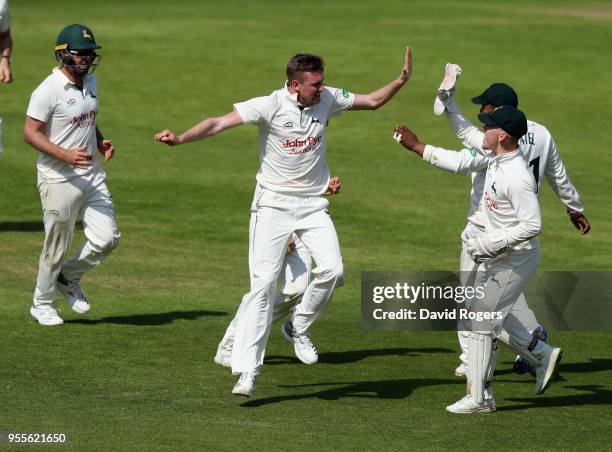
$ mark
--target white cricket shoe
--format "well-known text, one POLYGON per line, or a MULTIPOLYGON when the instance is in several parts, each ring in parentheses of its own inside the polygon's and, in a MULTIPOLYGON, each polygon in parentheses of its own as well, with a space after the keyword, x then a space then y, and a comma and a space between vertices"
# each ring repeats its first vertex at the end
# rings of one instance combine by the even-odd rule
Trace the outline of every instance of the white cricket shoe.
POLYGON ((46 326, 51 326, 60 325, 64 323, 62 318, 58 316, 58 311, 54 303, 43 307, 39 307, 31 306, 30 313, 35 320, 40 324, 46 326))
POLYGON ((219 348, 216 353, 214 360, 215 363, 222 366, 231 368, 231 357, 232 359, 231 351, 224 350, 219 348))
POLYGON ((232 390, 232 394, 237 395, 248 397, 252 397, 254 393, 257 374, 248 372, 240 373, 240 378, 232 390))
POLYGON ((455 369, 454 374, 455 376, 462 377, 466 377, 467 373, 467 366, 464 364, 462 363, 455 369))
POLYGON ((556 373, 559 362, 560 363, 562 356, 562 350, 557 347, 549 347, 548 353, 541 359, 542 364, 535 369, 536 375, 536 383, 535 390, 536 394, 543 394, 549 386, 552 378, 556 373))
POLYGON ((69 281, 60 273, 57 280, 57 288, 66 299, 73 311, 79 314, 85 314, 90 311, 91 307, 82 291, 78 280, 69 281))
POLYGON ((495 405, 489 401, 485 400, 480 404, 473 399, 470 394, 469 394, 464 397, 455 403, 446 407, 446 410, 453 413, 467 414, 476 413, 485 413, 494 412, 496 409, 495 405))
POLYGON ((305 332, 298 334, 294 328, 291 320, 287 320, 281 330, 284 338, 288 341, 294 344, 294 350, 296 355, 301 362, 310 365, 318 362, 318 354, 316 348, 312 342, 309 334, 305 332))

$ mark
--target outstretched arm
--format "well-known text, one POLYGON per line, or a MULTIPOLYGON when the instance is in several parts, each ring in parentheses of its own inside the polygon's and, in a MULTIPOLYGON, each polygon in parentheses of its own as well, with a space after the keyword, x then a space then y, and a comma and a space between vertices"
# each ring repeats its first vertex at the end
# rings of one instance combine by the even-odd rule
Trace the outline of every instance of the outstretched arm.
POLYGON ((154 139, 168 145, 173 146, 199 140, 208 138, 226 130, 243 124, 243 121, 238 112, 234 111, 223 116, 217 117, 213 117, 205 119, 180 135, 176 135, 172 130, 166 129, 154 135, 154 139))
POLYGON ((402 87, 411 77, 412 67, 412 57, 410 48, 406 47, 405 61, 400 74, 398 78, 394 79, 393 81, 379 89, 368 94, 355 94, 354 102, 350 110, 376 110, 390 100, 402 87))
POLYGON ((393 138, 405 148, 414 152, 433 166, 438 168, 459 174, 468 174, 474 171, 485 169, 488 165, 489 161, 489 157, 481 155, 472 149, 464 149, 460 151, 453 151, 425 144, 419 141, 414 132, 404 125, 395 126, 393 138))

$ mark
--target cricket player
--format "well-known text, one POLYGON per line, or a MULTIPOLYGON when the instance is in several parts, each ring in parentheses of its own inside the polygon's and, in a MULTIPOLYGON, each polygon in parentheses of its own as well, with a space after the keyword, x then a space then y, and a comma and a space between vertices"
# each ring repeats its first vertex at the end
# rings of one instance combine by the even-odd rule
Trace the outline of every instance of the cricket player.
MULTIPOLYGON (((301 300, 307 288, 311 278, 312 262, 312 257, 304 245, 295 234, 291 238, 283 263, 282 270, 273 292, 273 309, 272 322, 284 317, 293 312, 294 308, 301 300)), ((224 336, 218 346, 214 362, 220 365, 231 368, 231 360, 237 324, 241 315, 243 315, 246 309, 248 298, 245 294, 235 316, 229 324, 224 336)), ((305 364, 312 364, 310 361, 305 364)))
POLYGON ((314 276, 284 330, 302 354, 316 355, 308 334, 308 329, 330 301, 334 288, 343 281, 343 264, 336 232, 328 211, 329 201, 322 196, 328 188, 330 176, 325 157, 326 143, 325 128, 329 119, 347 110, 374 110, 386 104, 411 76, 411 53, 407 48, 404 63, 399 76, 388 84, 368 94, 354 94, 346 90, 327 87, 324 83, 324 66, 322 58, 309 54, 296 54, 287 64, 287 80, 283 87, 268 95, 235 104, 234 111, 223 116, 206 119, 179 136, 167 129, 155 135, 155 139, 170 145, 176 145, 207 138, 230 128, 245 124, 254 124, 259 128, 260 162, 254 199, 255 217, 249 241, 251 290, 245 297, 244 313, 240 315, 237 324, 232 356, 232 372, 241 376, 231 393, 252 397, 257 376, 261 369, 272 319, 274 287, 283 267, 283 261, 290 236, 295 233, 310 253, 316 265, 313 271, 314 276))
MULTIPOLYGON (((8 84, 12 82, 11 61, 11 56, 13 44, 12 39, 10 25, 11 27, 11 22, 8 2, 5 0, 0 0, 0 82, 8 84)), ((2 118, 0 115, 0 157, 3 153, 2 130, 2 118)))
POLYGON ((82 315, 90 311, 90 304, 81 289, 80 280, 85 273, 103 261, 117 245, 120 236, 111 195, 106 185, 106 175, 99 162, 98 151, 107 162, 114 156, 115 148, 111 140, 105 139, 96 122, 98 111, 98 92, 96 78, 92 73, 100 59, 96 52, 100 47, 96 42, 92 30, 85 25, 73 24, 62 29, 58 36, 55 48, 55 55, 60 64, 32 93, 25 120, 24 140, 40 152, 38 160, 38 185, 44 216, 45 238, 39 264, 39 271, 30 314, 42 325, 58 325, 63 323, 55 303, 56 288, 63 294, 72 310, 82 315), (83 222, 86 241, 71 260, 64 261, 65 255, 72 241, 75 223, 79 217, 83 222))
MULTIPOLYGON (((273 317, 272 322, 285 317, 294 311, 295 307, 301 300, 311 279, 312 257, 305 246, 294 233, 290 239, 283 265, 283 269, 275 287, 273 297, 273 317)), ((247 297, 245 296, 240 304, 236 314, 230 323, 218 347, 213 361, 217 364, 231 368, 231 359, 238 317, 245 311, 247 297)), ((304 364, 314 364, 319 360, 313 343, 311 348, 314 353, 308 354, 301 353, 302 347, 293 346, 297 356, 304 364)), ((328 196, 339 193, 341 186, 339 177, 332 177, 327 192, 323 195, 328 196)), ((256 208, 252 205, 250 226, 251 232, 256 220, 256 208)), ((285 333, 285 325, 283 325, 282 332, 284 338, 293 344, 293 338, 285 333)), ((311 339, 306 334, 299 338, 304 341, 311 339)))
MULTIPOLYGON (((454 95, 457 81, 462 71, 457 64, 446 64, 445 76, 438 90, 434 105, 434 113, 439 115, 444 112, 451 128, 466 148, 459 153, 440 149, 425 154, 424 159, 434 166, 457 173, 470 174, 472 179, 471 204, 467 217, 468 221, 462 235, 462 247, 460 265, 462 283, 470 285, 474 282, 479 266, 471 260, 466 250, 467 238, 482 230, 483 226, 479 204, 483 191, 486 169, 490 155, 488 150, 483 148, 484 134, 465 117, 458 106, 454 95)), ((519 147, 536 181, 538 196, 541 189, 541 183, 546 177, 551 187, 565 207, 573 224, 583 235, 589 233, 590 225, 584 213, 584 208, 577 191, 570 180, 556 147, 554 139, 545 127, 529 119, 527 132, 519 142, 519 147)), ((490 112, 502 105, 518 106, 518 96, 511 87, 503 83, 494 83, 478 96, 472 98, 472 102, 481 106, 480 112, 490 112)), ((546 340, 546 330, 539 325, 533 313, 528 306, 522 293, 514 307, 516 317, 534 334, 546 340)), ((459 330, 459 340, 462 351, 460 358, 461 362, 455 371, 456 375, 465 376, 467 365, 468 332, 459 330)), ((533 371, 530 357, 519 357, 512 368, 517 372, 533 371)), ((505 342, 505 334, 501 338, 505 342)))
MULTIPOLYGON (((539 364, 536 370, 536 393, 541 394, 546 390, 561 358, 561 349, 553 347, 531 335, 512 312, 514 306, 527 282, 536 271, 540 256, 538 235, 542 226, 535 180, 519 150, 519 141, 527 132, 527 120, 521 111, 509 106, 502 106, 489 113, 479 113, 479 120, 484 124, 485 136, 482 147, 493 152, 496 157, 489 159, 481 202, 483 229, 467 238, 467 251, 473 261, 482 265, 482 271, 477 272, 474 285, 483 288, 484 297, 471 300, 470 311, 480 315, 471 325, 468 342, 468 376, 467 395, 454 404, 447 407, 448 411, 456 413, 475 413, 495 411, 496 407, 490 386, 495 366, 495 341, 504 327, 508 333, 511 341, 517 349, 525 349, 535 356, 539 364), (491 392, 485 397, 487 389, 491 392)), ((411 130, 404 126, 397 126, 396 137, 404 146, 422 156, 433 151, 432 146, 421 143, 411 130)))

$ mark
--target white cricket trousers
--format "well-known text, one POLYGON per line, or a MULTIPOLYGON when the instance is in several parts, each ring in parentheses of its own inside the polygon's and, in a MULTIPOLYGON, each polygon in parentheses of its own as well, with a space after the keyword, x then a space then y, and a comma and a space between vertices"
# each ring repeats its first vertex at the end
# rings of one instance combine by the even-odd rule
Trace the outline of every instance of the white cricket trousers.
MULTIPOLYGON (((467 252, 467 241, 470 237, 474 237, 483 230, 469 221, 461 235, 462 245, 460 259, 460 281, 463 287, 474 287, 478 272, 484 272, 484 267, 480 264, 475 263, 467 252)), ((521 292, 512 309, 510 322, 519 322, 531 334, 539 325, 534 313, 528 306, 524 294, 521 292)), ((459 329, 458 334, 461 351, 460 359, 462 364, 467 368, 468 362, 468 345, 469 331, 459 329)))
POLYGON ((45 239, 39 262, 39 269, 33 301, 35 307, 52 304, 55 300, 56 282, 60 271, 67 280, 79 280, 89 270, 103 261, 117 245, 120 237, 111 196, 104 181, 93 184, 95 175, 88 175, 60 183, 49 183, 39 180, 38 189, 40 194, 44 217, 45 239), (82 219, 86 241, 71 259, 63 262, 73 237, 75 223, 79 217, 82 219))
POLYGON ((323 311, 330 299, 334 288, 343 281, 343 267, 339 244, 335 228, 327 210, 329 203, 327 199, 321 196, 310 197, 281 194, 257 186, 254 203, 256 208, 249 244, 251 291, 243 297, 244 311, 238 317, 232 357, 232 370, 233 374, 245 372, 258 373, 262 365, 272 320, 275 284, 283 268, 283 264, 289 238, 294 231, 314 260, 316 267, 312 272, 314 276, 306 289, 301 302, 296 307, 293 317, 294 328, 299 333, 306 331, 309 327, 323 311))
MULTIPOLYGON (((283 266, 280 277, 277 281, 273 297, 273 321, 284 317, 293 311, 294 306, 299 303, 310 281, 311 265, 312 260, 310 254, 304 245, 297 237, 293 237, 295 248, 291 253, 285 255, 283 266)), ((236 331, 236 327, 239 317, 244 314, 246 307, 248 298, 248 294, 243 297, 235 316, 227 327, 225 334, 218 347, 218 352, 227 353, 232 353, 233 345, 236 331)), ((252 232, 256 217, 255 210, 251 217, 251 222, 250 231, 252 232)))
MULTIPOLYGON (((506 329, 511 338, 521 347, 527 349, 531 338, 529 333, 512 313, 514 307, 526 284, 536 271, 540 258, 540 248, 526 250, 505 256, 499 257, 489 262, 482 263, 482 271, 477 272, 474 287, 482 287, 484 294, 483 298, 474 297, 470 303, 470 311, 476 313, 499 313, 501 318, 486 319, 471 321, 471 330, 468 341, 469 354, 467 378, 472 397, 479 403, 484 399, 485 386, 492 378, 495 366, 495 350, 492 342, 501 332, 502 328, 506 329)), ((537 354, 548 345, 540 342, 533 354, 537 354)))

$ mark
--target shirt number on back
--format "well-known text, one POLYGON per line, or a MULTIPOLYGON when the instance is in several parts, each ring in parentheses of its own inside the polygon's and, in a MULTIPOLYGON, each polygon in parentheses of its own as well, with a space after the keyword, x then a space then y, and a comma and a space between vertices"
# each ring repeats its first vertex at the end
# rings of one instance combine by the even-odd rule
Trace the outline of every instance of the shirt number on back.
POLYGON ((532 167, 534 177, 536 184, 536 193, 540 192, 539 191, 539 168, 540 158, 539 156, 529 162, 529 166, 532 167))

